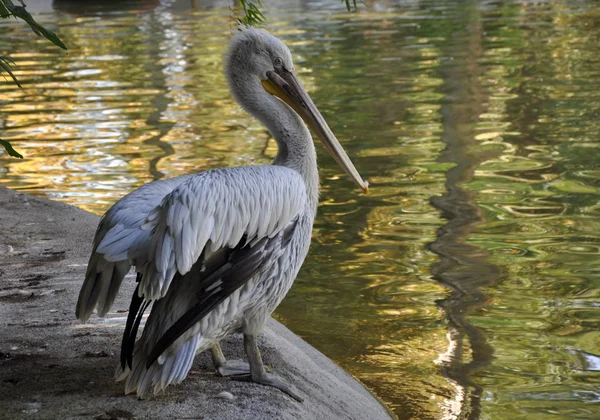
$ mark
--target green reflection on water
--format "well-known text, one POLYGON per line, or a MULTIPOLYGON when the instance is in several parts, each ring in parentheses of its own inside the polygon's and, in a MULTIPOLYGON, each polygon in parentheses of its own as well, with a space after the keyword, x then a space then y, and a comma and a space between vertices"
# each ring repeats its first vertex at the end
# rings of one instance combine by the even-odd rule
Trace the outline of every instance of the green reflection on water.
MULTIPOLYGON (((403 418, 569 419, 599 417, 600 347, 599 170, 600 106, 600 11, 594 1, 450 1, 390 2, 376 1, 358 14, 348 14, 337 5, 303 2, 304 11, 282 7, 265 10, 273 30, 291 46, 302 80, 372 188, 368 196, 361 196, 326 154, 319 148, 323 189, 312 249, 292 291, 276 313, 281 320, 368 385, 403 418)), ((101 3, 86 11, 56 0, 53 11, 39 16, 42 23, 58 22, 70 50, 67 56, 42 42, 31 45, 28 29, 3 21, 0 39, 19 66, 16 73, 25 86, 21 91, 8 81, 0 81, 2 132, 26 157, 23 162, 0 157, 0 183, 9 187, 51 197, 100 213, 128 191, 151 180, 222 166, 269 162, 276 150, 265 129, 245 115, 230 98, 222 72, 221 59, 229 34, 229 10, 178 2, 171 7, 145 1, 123 2, 124 10, 107 12, 101 3)))

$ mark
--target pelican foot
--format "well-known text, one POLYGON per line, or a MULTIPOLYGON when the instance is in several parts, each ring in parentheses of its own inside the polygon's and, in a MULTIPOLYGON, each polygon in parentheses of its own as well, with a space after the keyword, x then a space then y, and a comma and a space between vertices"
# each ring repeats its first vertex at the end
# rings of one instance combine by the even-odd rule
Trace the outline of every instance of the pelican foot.
POLYGON ((224 377, 250 375, 250 367, 248 363, 238 360, 228 360, 223 363, 215 367, 219 375, 224 377))
POLYGON ((250 367, 248 363, 238 360, 227 360, 224 355, 221 348, 219 342, 213 345, 211 351, 212 353, 213 363, 217 372, 220 376, 227 377, 231 376, 248 375, 250 372, 250 367))
POLYGON ((250 369, 250 374, 243 377, 236 377, 233 379, 245 380, 276 388, 287 394, 298 402, 303 402, 303 399, 287 384, 276 376, 272 374, 267 373, 263 364, 261 355, 256 342, 256 337, 251 334, 244 334, 244 347, 248 358, 250 369))
POLYGON ((253 377, 252 375, 237 376, 232 379, 236 379, 234 380, 248 381, 267 386, 270 386, 278 389, 282 391, 294 399, 299 402, 303 402, 305 400, 297 394, 291 387, 278 377, 275 375, 264 372, 262 373, 264 374, 253 377))

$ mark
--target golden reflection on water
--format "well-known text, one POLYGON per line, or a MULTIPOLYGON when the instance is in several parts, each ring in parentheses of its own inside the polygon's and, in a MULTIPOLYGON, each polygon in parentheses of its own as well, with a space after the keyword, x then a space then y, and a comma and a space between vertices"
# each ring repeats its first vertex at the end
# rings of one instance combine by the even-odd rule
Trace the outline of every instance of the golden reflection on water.
MULTIPOLYGON (((291 292, 277 312, 277 317, 368 385, 403 418, 439 419, 588 418, 598 417, 600 293, 598 255, 600 240, 598 141, 600 137, 600 31, 600 14, 594 2, 582 0, 577 8, 564 1, 504 1, 456 3, 430 0, 395 4, 376 0, 358 14, 347 14, 342 6, 308 2, 303 12, 288 5, 266 10, 272 29, 291 46, 301 79, 372 188, 367 196, 360 195, 321 148, 322 197, 311 252, 291 292)), ((38 16, 43 23, 57 23, 70 51, 66 55, 40 39, 33 42, 29 30, 13 22, 1 22, 2 54, 9 54, 18 64, 15 73, 25 88, 0 79, 0 137, 11 141, 26 158, 21 161, 0 156, 0 184, 58 200, 101 214, 117 199, 144 182, 218 167, 270 162, 277 150, 265 129, 240 110, 229 95, 222 72, 222 57, 230 32, 229 9, 199 5, 191 12, 188 3, 139 2, 92 6, 87 10, 56 0, 53 13, 38 16)))

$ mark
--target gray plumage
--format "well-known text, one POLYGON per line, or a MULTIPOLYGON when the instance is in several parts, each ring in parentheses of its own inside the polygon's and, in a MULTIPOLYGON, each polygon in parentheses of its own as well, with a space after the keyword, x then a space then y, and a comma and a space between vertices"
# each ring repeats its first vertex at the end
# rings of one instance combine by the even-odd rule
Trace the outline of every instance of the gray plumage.
POLYGON ((136 392, 141 397, 151 389, 156 394, 172 383, 179 383, 186 377, 196 353, 211 348, 218 368, 223 373, 240 370, 224 359, 218 344, 223 337, 235 331, 243 332, 250 365, 240 367, 256 382, 276 387, 299 399, 297 395, 277 378, 264 372, 255 341, 268 318, 288 292, 308 251, 318 200, 319 183, 314 145, 304 119, 315 129, 335 158, 362 188, 367 188, 339 144, 293 74, 293 65, 290 52, 281 41, 262 30, 247 29, 234 36, 225 60, 225 71, 233 95, 240 104, 266 126, 278 143, 279 152, 272 165, 217 169, 144 185, 115 203, 102 219, 95 236, 93 250, 77 305, 76 314, 79 319, 87 320, 96 307, 101 317, 109 311, 125 275, 133 265, 139 274, 138 296, 133 296, 132 309, 124 337, 122 363, 117 370, 119 378, 126 380, 126 392, 136 392), (140 339, 132 346, 137 326, 132 327, 145 309, 145 303, 152 302, 152 308, 140 339))

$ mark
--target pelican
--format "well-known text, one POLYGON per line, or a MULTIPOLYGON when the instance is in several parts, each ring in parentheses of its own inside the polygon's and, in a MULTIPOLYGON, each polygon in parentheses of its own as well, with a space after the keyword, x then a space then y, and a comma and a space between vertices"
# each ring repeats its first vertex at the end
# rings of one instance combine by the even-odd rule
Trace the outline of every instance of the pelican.
POLYGON ((117 378, 125 381, 125 391, 143 397, 150 389, 155 395, 173 383, 180 383, 187 375, 197 353, 211 349, 215 367, 222 376, 241 376, 257 383, 278 388, 300 402, 302 398, 276 375, 265 371, 256 340, 266 321, 288 292, 307 254, 318 203, 319 183, 315 147, 307 125, 314 131, 332 156, 358 186, 366 192, 368 185, 362 178, 295 75, 291 54, 282 41, 263 30, 247 28, 234 35, 225 58, 225 71, 231 92, 241 106, 266 126, 278 144, 278 153, 271 165, 222 168, 145 184, 117 201, 100 220, 93 243, 93 249, 76 307, 76 318, 86 321, 96 307, 100 317, 110 310, 124 277, 133 265, 137 273, 137 287, 132 297, 121 347, 121 359, 117 369, 117 378), (219 341, 234 332, 242 332, 248 363, 225 359, 219 341), (151 305, 151 310, 140 338, 135 340, 145 310, 151 305))

